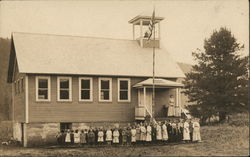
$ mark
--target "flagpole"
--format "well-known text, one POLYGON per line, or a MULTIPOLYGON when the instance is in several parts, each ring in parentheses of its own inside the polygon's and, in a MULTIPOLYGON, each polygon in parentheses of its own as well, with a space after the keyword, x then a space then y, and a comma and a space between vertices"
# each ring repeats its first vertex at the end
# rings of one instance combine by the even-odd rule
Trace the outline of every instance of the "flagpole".
POLYGON ((153 43, 154 41, 153 46, 153 89, 152 100, 153 98, 152 105, 152 119, 154 117, 153 112, 153 108, 155 105, 155 22, 153 25, 153 32, 154 34, 153 43))

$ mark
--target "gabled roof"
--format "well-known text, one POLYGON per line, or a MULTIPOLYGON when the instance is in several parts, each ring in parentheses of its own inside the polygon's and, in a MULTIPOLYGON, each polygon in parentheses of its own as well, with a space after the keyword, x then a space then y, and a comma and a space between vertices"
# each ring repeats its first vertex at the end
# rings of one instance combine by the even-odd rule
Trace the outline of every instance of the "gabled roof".
MULTIPOLYGON (((176 82, 164 79, 160 79, 156 78, 154 81, 155 87, 158 88, 169 88, 182 87, 185 86, 181 83, 176 82)), ((139 88, 144 86, 151 87, 153 86, 153 80, 154 79, 150 78, 146 80, 145 80, 134 85, 133 87, 139 88)))
MULTIPOLYGON (((43 34, 17 33, 13 33, 12 35, 18 67, 20 73, 56 74, 97 75, 122 76, 129 76, 148 77, 152 76, 152 49, 148 48, 141 48, 137 42, 133 40, 109 39, 101 38, 53 35, 43 34)), ((156 54, 155 77, 167 77, 172 78, 185 77, 178 65, 172 60, 167 52, 162 49, 156 49, 156 54)))

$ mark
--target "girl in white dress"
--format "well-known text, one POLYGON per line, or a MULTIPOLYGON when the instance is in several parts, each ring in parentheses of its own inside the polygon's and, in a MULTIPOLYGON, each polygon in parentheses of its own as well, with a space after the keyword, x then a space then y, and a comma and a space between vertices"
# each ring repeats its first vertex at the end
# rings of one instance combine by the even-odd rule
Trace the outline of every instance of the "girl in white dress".
POLYGON ((143 123, 141 123, 140 129, 141 133, 141 137, 140 137, 142 142, 144 143, 146 140, 146 132, 147 132, 145 127, 143 123))
POLYGON ((156 129, 156 139, 158 142, 162 141, 162 131, 161 122, 159 122, 158 124, 157 122, 156 129))
POLYGON ((74 143, 79 144, 80 144, 80 133, 77 129, 74 133, 74 143))
POLYGON ((131 142, 133 145, 136 141, 136 130, 134 125, 131 130, 131 142))
POLYGON ((187 120, 186 119, 183 125, 183 140, 186 142, 190 141, 190 137, 189 124, 187 120))
POLYGON ((70 135, 70 130, 67 130, 66 137, 65 138, 65 142, 67 145, 71 142, 70 135))
POLYGON ((168 139, 168 135, 167 128, 165 123, 163 123, 162 128, 162 138, 165 143, 168 139))
POLYGON ((116 128, 113 132, 113 143, 115 144, 119 144, 119 137, 120 135, 118 129, 116 128))
POLYGON ((151 142, 152 140, 152 129, 150 125, 151 124, 148 124, 146 130, 146 140, 147 142, 151 142))
POLYGON ((103 135, 104 137, 104 133, 101 127, 98 132, 98 138, 97 142, 101 145, 104 141, 103 135))
POLYGON ((111 145, 112 137, 112 132, 109 127, 108 130, 106 132, 106 140, 108 145, 111 145))

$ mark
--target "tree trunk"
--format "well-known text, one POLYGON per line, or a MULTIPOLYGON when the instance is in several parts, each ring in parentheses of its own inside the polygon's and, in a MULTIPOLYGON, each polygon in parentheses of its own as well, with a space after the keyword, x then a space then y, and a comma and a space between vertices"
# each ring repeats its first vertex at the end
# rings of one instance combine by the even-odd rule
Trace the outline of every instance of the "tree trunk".
POLYGON ((226 112, 219 112, 219 122, 225 122, 226 118, 226 112))

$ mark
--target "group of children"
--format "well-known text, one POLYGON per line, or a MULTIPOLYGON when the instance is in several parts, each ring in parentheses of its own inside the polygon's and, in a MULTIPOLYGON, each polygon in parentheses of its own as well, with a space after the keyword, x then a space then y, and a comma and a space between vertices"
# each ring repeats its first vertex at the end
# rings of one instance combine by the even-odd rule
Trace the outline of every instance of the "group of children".
POLYGON ((178 120, 169 121, 152 123, 135 123, 132 125, 130 124, 126 127, 119 127, 117 126, 112 128, 108 126, 105 130, 103 127, 97 128, 90 127, 89 129, 79 130, 63 130, 56 135, 58 144, 63 145, 70 145, 74 144, 83 145, 105 145, 103 144, 110 145, 126 145, 143 144, 143 145, 151 143, 158 144, 162 144, 170 142, 182 142, 180 141, 189 142, 191 141, 196 142, 201 142, 199 119, 187 120, 178 119, 178 120))

